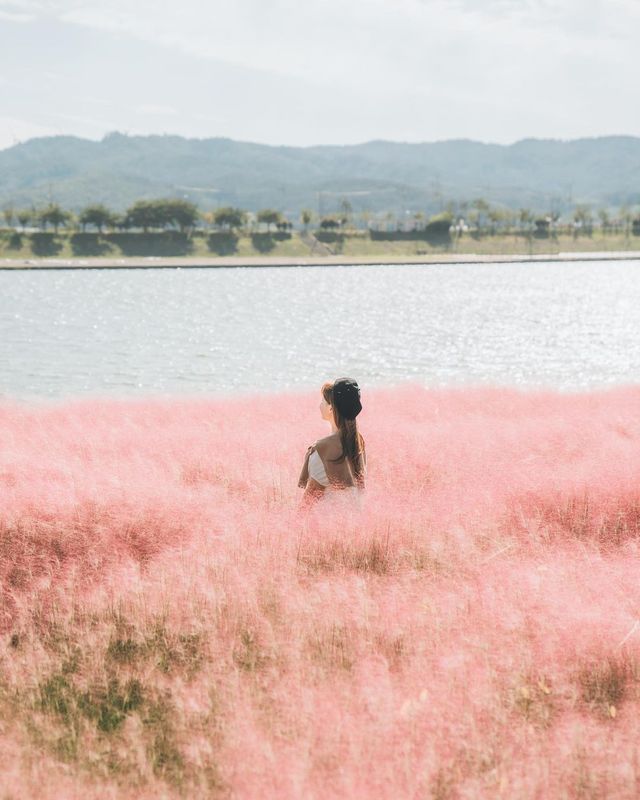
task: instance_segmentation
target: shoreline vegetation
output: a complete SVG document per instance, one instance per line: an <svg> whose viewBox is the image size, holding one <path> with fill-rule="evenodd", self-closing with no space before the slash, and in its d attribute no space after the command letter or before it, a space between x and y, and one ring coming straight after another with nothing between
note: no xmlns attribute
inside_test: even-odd
<svg viewBox="0 0 640 800"><path fill-rule="evenodd" d="M517 234L464 236L439 245L423 238L390 233L384 236L372 236L366 231L347 232L329 246L310 233L291 232L284 235L258 234L229 237L195 231L189 235L174 231L124 234L60 233L24 233L17 238L0 231L0 269L68 268L205 267L359 265L391 264L480 263L492 261L517 262L543 260L561 261L591 259L618 260L640 258L640 237L598 234L576 237L562 234L544 239L528 239Z"/></svg>
<svg viewBox="0 0 640 800"><path fill-rule="evenodd" d="M486 260L498 259L515 260L548 256L561 258L573 253L640 254L640 218L633 209L619 210L615 216L603 208L595 215L587 206L578 206L565 218L556 213L537 214L528 209L513 210L495 207L483 200L458 204L429 218L421 212L379 215L355 214L347 201L339 214L319 216L305 209L296 220L276 209L263 209L255 213L228 206L205 212L184 199L140 200L121 215L101 205L92 205L75 214L53 203L41 210L4 208L5 227L0 229L0 263L5 267L62 266L137 266L153 259L173 265L200 266L268 265L294 263L375 263Z"/></svg>

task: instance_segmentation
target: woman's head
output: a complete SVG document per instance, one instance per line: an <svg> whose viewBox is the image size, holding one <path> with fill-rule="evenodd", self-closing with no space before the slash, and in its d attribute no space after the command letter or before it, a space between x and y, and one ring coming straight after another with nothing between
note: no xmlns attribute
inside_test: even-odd
<svg viewBox="0 0 640 800"><path fill-rule="evenodd" d="M333 408L333 382L328 382L323 384L321 391L320 413L323 419L329 422L333 420L337 426L337 422L335 419Z"/></svg>
<svg viewBox="0 0 640 800"><path fill-rule="evenodd" d="M349 378L340 378L335 381L323 384L321 391L322 398L320 405L322 418L330 422L332 418L338 429L342 420L355 422L355 419L362 409L360 390L356 380Z"/></svg>
<svg viewBox="0 0 640 800"><path fill-rule="evenodd" d="M360 390L356 381L349 378L340 378L335 381L323 384L321 391L321 398L320 409L323 419L334 422L337 431L340 435L343 453L336 461L342 461L345 457L349 459L357 479L361 479L364 468L363 456L364 446L364 440L358 430L356 418L362 409Z"/></svg>

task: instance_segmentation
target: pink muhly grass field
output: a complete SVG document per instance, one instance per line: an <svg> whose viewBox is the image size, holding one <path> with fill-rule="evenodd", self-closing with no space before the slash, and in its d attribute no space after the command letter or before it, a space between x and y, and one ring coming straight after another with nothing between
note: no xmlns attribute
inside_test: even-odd
<svg viewBox="0 0 640 800"><path fill-rule="evenodd" d="M59 405L0 404L0 770L3 798L216 797L263 798L637 798L640 794L640 572L640 388L574 395L487 389L436 391L409 386L365 391L359 423L367 442L368 484L362 507L324 500L309 513L300 509L297 479L307 445L329 432L318 413L319 393L218 400L78 400Z"/></svg>

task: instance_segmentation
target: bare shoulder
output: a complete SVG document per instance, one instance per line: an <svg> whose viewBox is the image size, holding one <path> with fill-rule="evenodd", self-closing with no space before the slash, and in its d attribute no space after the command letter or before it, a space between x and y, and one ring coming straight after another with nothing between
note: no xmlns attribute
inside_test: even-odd
<svg viewBox="0 0 640 800"><path fill-rule="evenodd" d="M339 433L333 433L316 441L316 448L322 457L334 458L339 457L342 453L342 446Z"/></svg>
<svg viewBox="0 0 640 800"><path fill-rule="evenodd" d="M335 443L340 443L340 434L337 432L317 440L315 444L318 445L329 445Z"/></svg>

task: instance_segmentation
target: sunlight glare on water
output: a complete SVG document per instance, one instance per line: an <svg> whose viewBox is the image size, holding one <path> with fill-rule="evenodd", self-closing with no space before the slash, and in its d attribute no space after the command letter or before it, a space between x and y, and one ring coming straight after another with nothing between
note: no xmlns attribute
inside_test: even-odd
<svg viewBox="0 0 640 800"><path fill-rule="evenodd" d="M0 272L0 393L6 396L62 396L82 394L244 393L313 387L325 379L353 373L365 386L414 381L433 386L481 384L578 389L640 381L640 261L610 262L286 268L22 271Z"/></svg>

